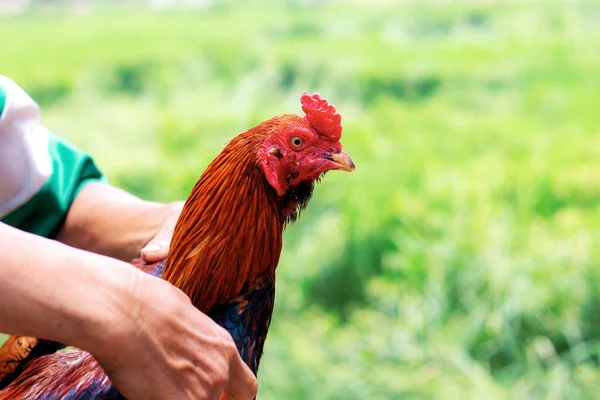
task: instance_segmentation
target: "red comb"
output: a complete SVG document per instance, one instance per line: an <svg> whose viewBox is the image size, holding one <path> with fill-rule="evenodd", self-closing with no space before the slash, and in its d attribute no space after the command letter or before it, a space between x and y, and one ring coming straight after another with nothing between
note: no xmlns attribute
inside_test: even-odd
<svg viewBox="0 0 600 400"><path fill-rule="evenodd" d="M310 125L321 135L325 136L333 140L340 140L342 131L341 120L341 116L336 113L336 108L327 102L327 100L321 98L319 94L308 95L305 91L301 97L302 108Z"/></svg>

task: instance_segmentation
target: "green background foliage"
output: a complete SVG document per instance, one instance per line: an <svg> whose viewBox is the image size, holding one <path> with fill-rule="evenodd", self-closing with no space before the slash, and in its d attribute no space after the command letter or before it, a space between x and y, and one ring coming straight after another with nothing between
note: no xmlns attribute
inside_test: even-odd
<svg viewBox="0 0 600 400"><path fill-rule="evenodd" d="M358 165L353 174L331 173L326 176L299 222L287 230L278 275L276 310L259 376L261 399L592 399L600 394L600 187L600 6L596 2L558 1L321 3L304 5L291 1L274 3L222 1L203 9L156 12L105 7L85 16L65 11L35 12L0 18L0 73L12 77L42 105L44 125L92 153L112 182L142 197L162 201L185 198L200 173L228 139L259 122L281 113L300 112L299 97L302 91L318 91L336 105L343 117L345 147Z"/></svg>

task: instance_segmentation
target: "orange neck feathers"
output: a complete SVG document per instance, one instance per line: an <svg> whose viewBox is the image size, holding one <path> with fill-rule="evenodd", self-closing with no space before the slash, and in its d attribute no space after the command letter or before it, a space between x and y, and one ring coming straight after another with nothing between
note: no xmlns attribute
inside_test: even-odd
<svg viewBox="0 0 600 400"><path fill-rule="evenodd" d="M258 159L259 146L265 135L260 125L233 139L207 168L194 187L184 207L174 232L171 248L165 266L163 278L179 288L191 298L193 304L203 312L208 312L237 296L248 286L253 284L258 278L274 274L281 253L283 227L277 195L266 180Z"/></svg>

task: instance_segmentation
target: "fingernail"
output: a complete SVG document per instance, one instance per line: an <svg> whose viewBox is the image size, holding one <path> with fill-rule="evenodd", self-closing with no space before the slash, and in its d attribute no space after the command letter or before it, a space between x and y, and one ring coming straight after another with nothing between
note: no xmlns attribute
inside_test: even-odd
<svg viewBox="0 0 600 400"><path fill-rule="evenodd" d="M153 244L149 244L142 249L141 251L145 253L152 252L156 252L161 250L161 247L157 244L151 243Z"/></svg>

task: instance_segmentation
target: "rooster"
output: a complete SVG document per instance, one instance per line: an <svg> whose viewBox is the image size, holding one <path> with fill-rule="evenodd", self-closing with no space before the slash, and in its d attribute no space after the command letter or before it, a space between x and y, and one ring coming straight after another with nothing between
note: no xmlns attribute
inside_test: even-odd
<svg viewBox="0 0 600 400"><path fill-rule="evenodd" d="M304 117L288 114L270 119L235 137L209 165L194 187L178 220L166 261L148 265L134 263L138 268L168 281L186 293L197 308L211 317L231 334L242 358L253 372L257 373L274 306L275 272L282 247L282 233L286 226L295 221L310 199L315 183L329 170L353 171L355 167L353 161L342 149L340 141L342 131L341 118L335 108L317 94L311 95L304 93L301 98ZM122 398L100 366L89 353L75 348L57 352L55 343L18 338L10 340L10 347L21 341L27 350L20 356L25 362L12 369L18 375L0 393L0 400L34 399L117 399Z"/></svg>

